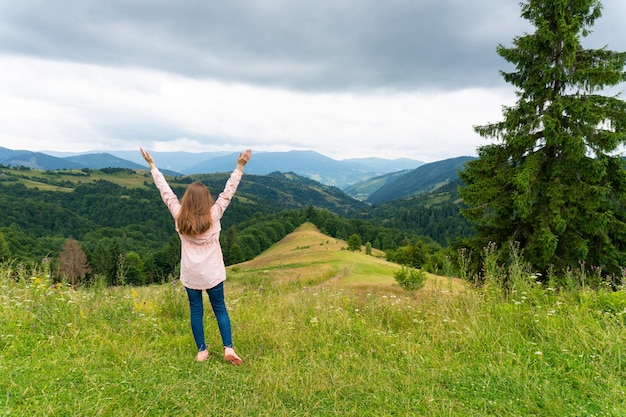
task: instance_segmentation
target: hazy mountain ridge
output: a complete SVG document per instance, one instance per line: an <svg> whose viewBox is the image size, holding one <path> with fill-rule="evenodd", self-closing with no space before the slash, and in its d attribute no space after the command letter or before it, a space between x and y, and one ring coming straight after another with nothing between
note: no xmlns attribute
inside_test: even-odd
<svg viewBox="0 0 626 417"><path fill-rule="evenodd" d="M87 168L91 169L114 168L145 169L146 165L140 165L107 153L93 153L81 154L64 157L54 156L46 153L23 150L12 150L0 147L0 163L5 165L14 166L22 166L34 169L47 170L70 169L80 169Z"/></svg>
<svg viewBox="0 0 626 417"><path fill-rule="evenodd" d="M399 199L435 191L440 187L459 181L458 171L463 169L466 163L476 157L462 156L423 165L402 175L384 187L380 188L371 194L365 201L371 204L378 204Z"/></svg>
<svg viewBox="0 0 626 417"><path fill-rule="evenodd" d="M234 154L231 152L183 152L179 151L171 152L163 152L148 150L155 160L159 169L167 169L184 174L188 173L189 167L211 159L217 157ZM119 157L145 166L145 162L139 151L111 151L110 153Z"/></svg>
<svg viewBox="0 0 626 417"><path fill-rule="evenodd" d="M120 158L108 153L94 153L92 154L84 154L62 158L66 160L75 162L91 169L114 168L143 169L147 168L145 164L142 165Z"/></svg>
<svg viewBox="0 0 626 417"><path fill-rule="evenodd" d="M409 172L411 170L401 170L403 171L393 172L366 179L355 184L350 185L344 188L344 192L356 199L364 202L369 196L378 190L392 183Z"/></svg>
<svg viewBox="0 0 626 417"><path fill-rule="evenodd" d="M36 169L48 170L61 169L78 169L85 168L85 166L70 160L66 160L52 156L39 152L34 152L22 150L17 150L13 151L5 148L0 148L0 163L12 166L23 166Z"/></svg>
<svg viewBox="0 0 626 417"><path fill-rule="evenodd" d="M351 198L371 204L378 204L429 192L458 179L458 170L469 160L474 158L465 156L429 163L403 158L392 160L377 158L359 158L343 160L335 160L313 151L290 151L286 152L257 152L246 167L246 173L256 175L269 175L273 173L292 173L300 177L308 178L322 184L339 188ZM12 150L0 147L0 164L25 167L44 170L67 169L97 169L108 168L147 169L147 165L138 151L123 151L74 154L59 152L51 152L60 156L52 156L44 153L21 150ZM215 152L192 153L188 152L151 152L159 169L166 174L174 176L195 175L229 172L233 169L238 153ZM400 169L392 172L380 172L391 169ZM412 164L418 168L409 168Z"/></svg>
<svg viewBox="0 0 626 417"><path fill-rule="evenodd" d="M362 164L354 162L338 161L313 151L291 151L287 152L261 152L255 154L246 167L247 174L266 175L272 172L293 172L301 176L305 176L325 184L341 187L378 174L374 169ZM237 154L232 154L213 158L190 167L185 170L185 174L224 172L232 170Z"/></svg>
<svg viewBox="0 0 626 417"><path fill-rule="evenodd" d="M387 159L372 157L367 158L356 158L346 159L342 161L357 163L377 170L386 173L392 173L416 168L425 164L425 162L407 158Z"/></svg>
<svg viewBox="0 0 626 417"><path fill-rule="evenodd" d="M246 168L246 173L264 175L274 172L292 172L298 175L307 177L322 183L343 188L352 184L396 170L409 169L423 165L423 162L404 158L390 160L381 158L363 158L336 160L313 151L290 151L286 152L256 152ZM80 169L84 168L97 169L108 167L116 168L145 169L147 165L138 151L122 151L75 153L53 152L46 153L23 150L12 150L0 147L0 163L13 166L25 166L30 168L46 170L51 169ZM223 172L229 172L233 169L238 154L225 152L206 152L202 153L180 152L151 152L160 170L169 172L173 175L184 175Z"/></svg>

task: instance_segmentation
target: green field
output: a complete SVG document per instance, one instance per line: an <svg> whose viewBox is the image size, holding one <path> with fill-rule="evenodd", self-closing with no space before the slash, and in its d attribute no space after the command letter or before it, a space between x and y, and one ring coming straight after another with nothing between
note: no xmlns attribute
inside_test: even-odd
<svg viewBox="0 0 626 417"><path fill-rule="evenodd" d="M44 191L72 191L77 185L95 182L105 180L127 188L136 188L144 186L144 181L152 182L149 170L135 170L134 174L124 171L108 173L101 170L91 170L87 173L80 170L51 170L45 171L33 169L25 169L6 167L1 170L4 175L0 177L0 181L7 183L20 183L29 188L37 188ZM55 184L66 182L68 184L60 185Z"/></svg>
<svg viewBox="0 0 626 417"><path fill-rule="evenodd" d="M426 287L414 293L401 290L392 275L400 266L386 262L378 253L348 252L346 243L323 235L307 223L252 261L229 267L226 288L236 347L245 364L235 368L222 360L218 331L211 315L205 319L210 358L204 363L196 363L184 289L176 282L147 287L93 288L74 290L62 285L53 287L43 271L25 271L17 265L3 265L0 278L0 416L488 416L626 416L626 291L560 291L535 284L532 276L507 298L493 288L476 289L457 279L430 275Z"/></svg>

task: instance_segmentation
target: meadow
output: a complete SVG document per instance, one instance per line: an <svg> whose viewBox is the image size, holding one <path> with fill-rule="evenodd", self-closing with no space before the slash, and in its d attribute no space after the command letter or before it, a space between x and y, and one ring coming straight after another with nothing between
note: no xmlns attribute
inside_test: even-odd
<svg viewBox="0 0 626 417"><path fill-rule="evenodd" d="M0 180L9 183L18 183L23 185L27 188L36 188L43 191L71 192L77 185L82 184L94 183L100 181L106 181L111 182L121 187L132 188L139 188L144 186L144 182L151 176L148 170L140 170L133 172L133 170L115 169L109 171L98 169L90 169L86 172L78 169L50 170L27 169L12 167L2 167L4 175Z"/></svg>
<svg viewBox="0 0 626 417"><path fill-rule="evenodd" d="M226 294L233 327L235 345L245 364L237 368L223 361L218 331L212 315L204 316L210 355L208 362L196 363L185 292L177 280L147 287L107 287L97 282L88 288L72 289L64 284L53 285L43 266L26 268L9 263L0 268L0 416L514 416L625 416L626 408L626 291L550 288L536 282L534 275L516 271L515 287L507 293L488 285L478 288L456 278L429 275L426 286L418 291L404 291L394 282L393 273L398 267L380 256L348 251L345 243L324 235L306 224L255 259L229 268Z"/></svg>

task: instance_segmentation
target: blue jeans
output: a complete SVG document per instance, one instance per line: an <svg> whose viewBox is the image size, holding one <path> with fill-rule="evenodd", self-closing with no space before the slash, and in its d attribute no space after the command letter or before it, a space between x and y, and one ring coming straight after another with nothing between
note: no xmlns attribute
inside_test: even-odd
<svg viewBox="0 0 626 417"><path fill-rule="evenodd" d="M224 347L232 347L232 339L231 326L229 317L224 300L224 291L223 282L212 288L206 290L216 319ZM203 319L204 310L202 294L202 290L189 289L185 287L187 292L190 308L190 319L193 336L198 348L199 352L207 349L205 341Z"/></svg>

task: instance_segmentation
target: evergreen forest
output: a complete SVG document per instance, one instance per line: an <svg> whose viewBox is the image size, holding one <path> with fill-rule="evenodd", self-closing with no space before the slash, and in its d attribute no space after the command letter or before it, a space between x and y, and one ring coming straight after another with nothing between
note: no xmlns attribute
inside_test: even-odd
<svg viewBox="0 0 626 417"><path fill-rule="evenodd" d="M180 258L180 241L175 231L173 219L163 203L148 171L108 168L97 170L51 170L43 171L27 168L1 166L0 172L0 256L2 261L20 264L47 264L56 280L67 280L76 284L88 284L100 276L109 285L142 285L175 279ZM409 200L396 206L392 202L376 207L352 199L340 190L294 174L273 173L269 175L244 175L234 199L222 219L221 241L226 264L230 265L252 259L305 222L311 222L330 237L347 241L356 235L365 246L385 251L389 260L435 271L441 269L450 239L471 234L471 226L461 217L457 204L432 203L438 196L429 196L417 206ZM175 193L181 198L187 185L196 180L203 181L216 197L223 188L229 173L219 173L167 178ZM84 253L85 260L78 265L67 264L66 257L76 258L76 252Z"/></svg>

